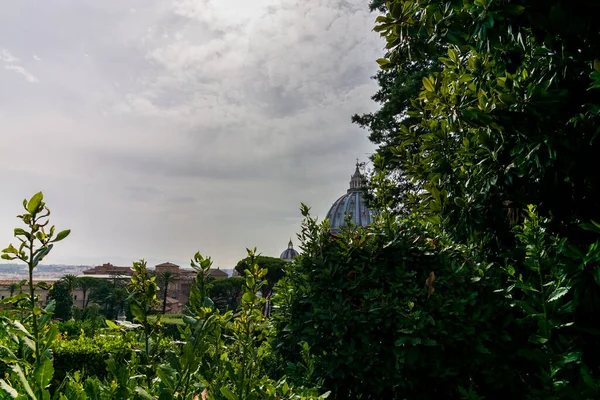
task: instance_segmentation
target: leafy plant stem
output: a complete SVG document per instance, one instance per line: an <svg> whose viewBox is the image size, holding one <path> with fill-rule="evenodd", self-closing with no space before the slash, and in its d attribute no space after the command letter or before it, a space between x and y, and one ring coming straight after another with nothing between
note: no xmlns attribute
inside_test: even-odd
<svg viewBox="0 0 600 400"><path fill-rule="evenodd" d="M29 257L28 264L29 280L30 300L30 304L32 319L32 326L34 339L35 353L35 363L36 369L40 364L39 341L39 336L38 329L37 318L35 314L35 291L33 281L34 258L34 254L33 250L34 246L34 236L35 232L32 231L30 236L29 243ZM38 221L34 218L32 218L32 224L34 225Z"/></svg>

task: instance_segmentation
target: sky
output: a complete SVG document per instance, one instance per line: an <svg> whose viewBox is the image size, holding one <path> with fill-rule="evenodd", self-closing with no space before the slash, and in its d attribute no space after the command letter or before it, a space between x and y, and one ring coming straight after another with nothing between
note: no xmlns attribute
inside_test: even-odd
<svg viewBox="0 0 600 400"><path fill-rule="evenodd" d="M299 210L301 202L311 207L313 216L324 218L331 204L346 191L357 157L365 162L374 149L365 131L351 123L351 115L374 110L376 59L382 55L384 43L372 30L376 14L369 14L367 0L61 0L45 1L23 0L3 2L0 22L0 246L15 242L11 231L20 224L21 201L42 190L56 229L72 229L71 237L57 245L44 262L53 264L92 265L108 262L122 266L143 258L151 265L168 261L187 266L195 251L212 258L216 267L231 268L246 254L246 248L256 247L261 254L279 257L291 236L297 248L302 217Z"/></svg>

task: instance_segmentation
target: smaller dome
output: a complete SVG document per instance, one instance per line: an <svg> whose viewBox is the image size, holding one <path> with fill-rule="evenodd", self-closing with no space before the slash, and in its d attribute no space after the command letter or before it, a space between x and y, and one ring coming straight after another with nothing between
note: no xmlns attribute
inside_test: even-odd
<svg viewBox="0 0 600 400"><path fill-rule="evenodd" d="M284 260L289 261L293 260L295 257L299 256L299 253L293 248L293 244L291 240L291 238L288 244L288 248L281 253L280 258Z"/></svg>

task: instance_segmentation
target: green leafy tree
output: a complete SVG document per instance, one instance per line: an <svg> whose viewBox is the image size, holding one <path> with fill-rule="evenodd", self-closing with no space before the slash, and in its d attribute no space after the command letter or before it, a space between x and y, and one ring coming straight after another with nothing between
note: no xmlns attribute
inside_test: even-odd
<svg viewBox="0 0 600 400"><path fill-rule="evenodd" d="M578 228L578 223L600 220L600 176L594 172L593 159L599 150L600 108L598 85L600 74L600 35L595 17L600 11L599 2L586 2L577 7L568 7L563 2L538 0L450 2L397 0L375 6L386 14L378 17L376 29L387 41L387 53L377 62L390 74L403 74L418 64L442 65L441 70L434 70L421 80L420 93L412 98L405 119L400 118L399 127L386 123L389 119L385 102L375 123L363 120L376 139L381 136L390 138L390 146L380 151L375 164L380 176L373 189L384 199L393 199L396 185L383 177L392 172L400 173L420 190L408 194L409 213L416 213L453 235L458 241L476 240L493 252L515 246L515 237L511 227L524 219L523 209L529 204L538 204L538 212L551 218L548 228L579 243L589 242L593 237ZM389 101L406 105L404 93L391 93L391 85L381 86L381 91L389 95ZM384 127L384 134L378 134L380 122ZM388 200L382 206L393 208Z"/></svg>
<svg viewBox="0 0 600 400"><path fill-rule="evenodd" d="M119 314L124 311L128 297L128 293L126 287L122 286L118 286L110 289L106 302L111 318L118 318Z"/></svg>
<svg viewBox="0 0 600 400"><path fill-rule="evenodd" d="M12 283L7 286L7 287L9 291L11 297L14 295L17 290L19 290L19 285L16 283Z"/></svg>
<svg viewBox="0 0 600 400"><path fill-rule="evenodd" d="M70 274L64 275L61 279L65 284L70 293L72 294L74 290L78 287L79 283L79 279L76 275Z"/></svg>
<svg viewBox="0 0 600 400"><path fill-rule="evenodd" d="M48 299L55 300L55 306L54 317L67 321L71 319L73 304L73 298L71 290L69 288L68 282L60 280L53 284L48 293Z"/></svg>
<svg viewBox="0 0 600 400"><path fill-rule="evenodd" d="M88 300L88 304L90 302L95 303L101 306L106 317L110 319L115 319L125 306L127 297L126 286L126 279L120 276L108 280L96 278L90 278L97 280L92 287Z"/></svg>
<svg viewBox="0 0 600 400"><path fill-rule="evenodd" d="M216 307L223 312L230 310L236 310L240 305L243 288L246 279L239 277L232 277L227 279L219 279L212 282L212 286L209 290L210 297L214 302Z"/></svg>
<svg viewBox="0 0 600 400"><path fill-rule="evenodd" d="M111 307L109 300L111 296L111 293L114 289L111 283L104 279L98 279L95 285L91 288L90 293L88 298L88 302L97 304L101 306L106 313Z"/></svg>
<svg viewBox="0 0 600 400"><path fill-rule="evenodd" d="M83 310L88 306L89 300L87 296L88 292L92 290L98 283L98 279L96 278L83 276L78 278L77 286L82 292L82 296Z"/></svg>
<svg viewBox="0 0 600 400"><path fill-rule="evenodd" d="M169 271L165 271L157 275L157 279L158 283L162 286L162 291L161 295L162 299L162 314L166 314L166 310L168 294L170 284L176 280L176 276L173 272Z"/></svg>

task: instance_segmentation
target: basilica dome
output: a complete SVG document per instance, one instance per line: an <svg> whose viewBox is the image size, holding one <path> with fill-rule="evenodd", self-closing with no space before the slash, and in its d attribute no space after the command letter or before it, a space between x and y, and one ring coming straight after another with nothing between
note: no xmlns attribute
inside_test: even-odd
<svg viewBox="0 0 600 400"><path fill-rule="evenodd" d="M335 201L328 212L326 217L330 222L330 228L332 233L337 234L345 225L345 217L350 217L351 223L360 226L367 226L372 223L374 215L374 211L368 209L363 198L365 178L361 173L359 168L360 164L357 162L355 171L350 180L350 186L346 193Z"/></svg>
<svg viewBox="0 0 600 400"><path fill-rule="evenodd" d="M299 255L299 253L293 248L293 244L291 240L291 238L288 244L288 248L281 253L280 258L281 259L288 261L292 261L293 259Z"/></svg>

